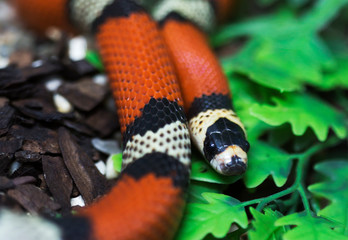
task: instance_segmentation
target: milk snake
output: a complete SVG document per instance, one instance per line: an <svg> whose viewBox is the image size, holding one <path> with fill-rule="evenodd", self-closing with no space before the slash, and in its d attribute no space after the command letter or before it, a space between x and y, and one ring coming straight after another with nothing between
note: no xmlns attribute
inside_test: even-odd
<svg viewBox="0 0 348 240"><path fill-rule="evenodd" d="M61 219L45 220L47 229L52 229L52 239L172 239L180 222L185 203L185 192L189 182L191 150L189 132L195 144L212 166L219 172L226 175L242 174L245 170L247 163L246 153L249 147L242 124L232 109L230 95L226 79L217 60L208 45L206 38L199 28L207 29L214 18L214 12L220 16L225 15L231 0L163 1L154 16L158 18L158 23L150 17L142 7L130 0L12 0L27 27L42 32L51 24L69 31L83 31L92 34L96 41L109 78L118 112L123 138L123 171L112 191L90 206L83 209L75 216Z"/></svg>

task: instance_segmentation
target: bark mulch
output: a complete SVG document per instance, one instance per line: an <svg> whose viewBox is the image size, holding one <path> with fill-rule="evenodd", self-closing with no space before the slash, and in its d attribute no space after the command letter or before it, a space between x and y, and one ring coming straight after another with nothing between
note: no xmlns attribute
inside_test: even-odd
<svg viewBox="0 0 348 240"><path fill-rule="evenodd" d="M108 87L93 82L93 76L100 73L90 64L85 60L71 61L63 54L47 59L43 58L39 59L34 55L24 51L26 63L20 62L22 51L12 53L14 64L0 70L0 205L18 211L49 215L53 216L59 214L65 215L71 212L71 198L81 195L87 205L107 192L112 184L95 166L95 162L101 160L105 161L108 156L94 148L91 142L92 138L112 138L119 128L115 110L108 108L111 95ZM73 107L72 111L64 113L58 111L53 99L55 94L59 94L67 99ZM46 84L53 79L61 79L62 83L56 91L47 90Z"/></svg>

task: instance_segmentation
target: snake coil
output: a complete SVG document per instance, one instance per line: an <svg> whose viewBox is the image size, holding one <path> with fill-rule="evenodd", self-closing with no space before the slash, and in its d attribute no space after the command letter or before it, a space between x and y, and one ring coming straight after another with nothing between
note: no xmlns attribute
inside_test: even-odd
<svg viewBox="0 0 348 240"><path fill-rule="evenodd" d="M191 148L189 133L198 148L216 171L226 175L241 174L246 170L248 145L244 127L232 109L228 85L218 61L210 49L204 34L200 29L209 29L214 21L214 12L226 16L226 10L233 1L225 0L166 0L159 4L153 13L159 24L148 15L145 10L136 3L130 0L12 0L19 14L27 26L42 33L49 26L57 26L68 31L80 31L92 33L96 41L109 78L118 112L123 138L123 171L116 184L110 192L95 203L79 211L76 216L59 219L38 220L45 226L45 231L36 237L32 229L26 235L27 239L96 239L100 240L117 239L121 240L142 239L172 239L179 225L185 204L185 194L189 180ZM0 219L15 217L9 213L2 213Z"/></svg>

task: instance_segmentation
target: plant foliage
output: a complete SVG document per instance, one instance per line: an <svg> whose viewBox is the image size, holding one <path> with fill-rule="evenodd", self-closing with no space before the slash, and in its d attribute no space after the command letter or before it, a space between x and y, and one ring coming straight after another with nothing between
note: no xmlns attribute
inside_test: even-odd
<svg viewBox="0 0 348 240"><path fill-rule="evenodd" d="M215 174L199 155L195 153L192 167L192 180L187 208L176 240L188 240L239 239L243 235L252 240L285 239L307 240L348 239L348 153L347 149L348 97L348 52L347 33L345 27L348 23L348 0L289 0L285 1L273 0L254 1L241 1L234 20L221 27L211 35L211 44L221 50L228 49L239 49L233 53L223 54L222 65L228 78L233 96L233 104L246 128L251 146L248 169L244 177L225 177Z"/></svg>

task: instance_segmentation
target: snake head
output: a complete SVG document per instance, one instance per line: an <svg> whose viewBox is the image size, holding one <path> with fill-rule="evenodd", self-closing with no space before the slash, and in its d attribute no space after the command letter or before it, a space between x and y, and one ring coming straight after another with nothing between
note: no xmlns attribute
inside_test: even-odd
<svg viewBox="0 0 348 240"><path fill-rule="evenodd" d="M213 168L218 172L224 175L237 175L242 174L245 172L247 165L247 153L249 149L249 144L246 139L245 134L242 128L237 124L225 118L221 118L209 127L207 131L206 136L204 143L204 153L205 157L210 163Z"/></svg>
<svg viewBox="0 0 348 240"><path fill-rule="evenodd" d="M240 147L236 145L232 145L232 146L227 147L224 151L219 154L215 155L211 161L210 160L210 164L214 167L216 171L224 175L239 175L244 173L247 167L247 155L245 151Z"/></svg>

